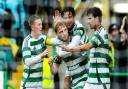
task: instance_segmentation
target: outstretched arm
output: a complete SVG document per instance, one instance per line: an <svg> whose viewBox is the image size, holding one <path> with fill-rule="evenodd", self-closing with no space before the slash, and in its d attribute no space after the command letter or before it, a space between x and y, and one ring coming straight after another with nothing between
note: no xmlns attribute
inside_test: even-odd
<svg viewBox="0 0 128 89"><path fill-rule="evenodd" d="M57 46L61 45L60 41L55 38L53 38L47 37L46 40L46 45Z"/></svg>
<svg viewBox="0 0 128 89"><path fill-rule="evenodd" d="M86 51L90 50L93 46L91 43L87 43L76 47L71 47L63 46L59 46L61 47L67 51L71 52L75 52Z"/></svg>
<svg viewBox="0 0 128 89"><path fill-rule="evenodd" d="M34 65L35 64L42 60L42 58L46 56L48 53L47 49L43 52L34 57L31 56L31 51L28 49L23 49L23 57L24 63L28 66Z"/></svg>

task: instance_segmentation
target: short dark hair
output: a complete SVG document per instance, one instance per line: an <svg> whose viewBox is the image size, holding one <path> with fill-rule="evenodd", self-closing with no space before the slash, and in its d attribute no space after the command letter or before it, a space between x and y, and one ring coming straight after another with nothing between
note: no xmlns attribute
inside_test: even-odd
<svg viewBox="0 0 128 89"><path fill-rule="evenodd" d="M30 16L28 20L29 26L32 25L35 20L40 19L42 19L40 17L36 15L31 15L33 16Z"/></svg>
<svg viewBox="0 0 128 89"><path fill-rule="evenodd" d="M75 11L73 7L65 7L62 12L62 17L63 17L65 12L71 12L74 18L75 14Z"/></svg>
<svg viewBox="0 0 128 89"><path fill-rule="evenodd" d="M102 12L98 7L91 7L93 8L89 8L87 11L87 15L91 14L95 17L99 17L99 18L101 22Z"/></svg>

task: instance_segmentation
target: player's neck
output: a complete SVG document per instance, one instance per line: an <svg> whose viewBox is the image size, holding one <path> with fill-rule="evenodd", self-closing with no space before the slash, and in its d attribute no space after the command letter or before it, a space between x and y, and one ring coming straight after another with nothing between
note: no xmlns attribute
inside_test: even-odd
<svg viewBox="0 0 128 89"><path fill-rule="evenodd" d="M97 24L95 30L99 30L99 29L101 26L101 24Z"/></svg>
<svg viewBox="0 0 128 89"><path fill-rule="evenodd" d="M37 39L39 36L40 35L33 32L31 34L32 38Z"/></svg>

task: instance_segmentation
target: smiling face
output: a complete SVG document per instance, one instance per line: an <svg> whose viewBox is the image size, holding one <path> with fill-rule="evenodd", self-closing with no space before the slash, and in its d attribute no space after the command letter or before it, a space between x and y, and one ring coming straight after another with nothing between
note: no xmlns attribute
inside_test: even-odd
<svg viewBox="0 0 128 89"><path fill-rule="evenodd" d="M87 11L87 15L88 21L87 21L90 26L91 29L98 30L99 28L100 27L101 27L102 16L102 12L99 8L95 7L91 7L93 8L89 8Z"/></svg>
<svg viewBox="0 0 128 89"><path fill-rule="evenodd" d="M63 17L65 24L68 29L72 29L71 28L73 25L74 21L74 17L72 13L68 11L66 12L65 12Z"/></svg>
<svg viewBox="0 0 128 89"><path fill-rule="evenodd" d="M91 14L88 14L87 18L87 22L91 29L97 29L98 28L100 24L99 17L95 17Z"/></svg>
<svg viewBox="0 0 128 89"><path fill-rule="evenodd" d="M36 19L31 26L31 28L34 33L34 34L39 35L43 34L42 33L42 23L41 19Z"/></svg>
<svg viewBox="0 0 128 89"><path fill-rule="evenodd" d="M64 41L68 41L68 37L69 37L68 33L68 29L67 28L63 22L62 20L58 20L54 25L54 27L56 34L60 40Z"/></svg>
<svg viewBox="0 0 128 89"><path fill-rule="evenodd" d="M59 37L60 40L64 41L68 41L68 36L69 38L68 31L68 30L65 25L62 25L57 27L57 32L56 32L58 37Z"/></svg>

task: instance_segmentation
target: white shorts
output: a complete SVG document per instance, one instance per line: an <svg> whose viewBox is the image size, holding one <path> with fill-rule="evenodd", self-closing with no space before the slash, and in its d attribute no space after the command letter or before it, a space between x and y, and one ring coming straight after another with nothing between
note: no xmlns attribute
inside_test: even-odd
<svg viewBox="0 0 128 89"><path fill-rule="evenodd" d="M103 85L97 85L93 84L85 83L84 89L104 89ZM110 84L105 84L107 88L108 89L110 89Z"/></svg>
<svg viewBox="0 0 128 89"><path fill-rule="evenodd" d="M44 89L41 87L31 87L33 88L28 87L24 87L20 86L20 89Z"/></svg>

